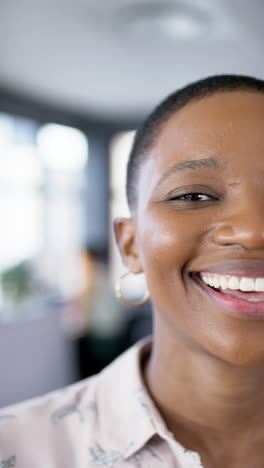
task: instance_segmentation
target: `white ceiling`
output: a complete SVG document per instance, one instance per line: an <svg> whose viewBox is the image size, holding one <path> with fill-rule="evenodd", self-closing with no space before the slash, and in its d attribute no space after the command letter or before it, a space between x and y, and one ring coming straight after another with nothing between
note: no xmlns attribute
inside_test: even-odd
<svg viewBox="0 0 264 468"><path fill-rule="evenodd" d="M165 8L168 2L161 0L0 0L0 86L55 104L70 107L75 110L107 118L133 118L143 115L164 96L189 81L214 73L238 73L251 74L264 78L263 44L264 34L264 0L182 0L181 5L194 7L197 13L201 12L209 22L209 30L193 39L172 37L161 32L151 21L152 13L163 14L158 8ZM170 7L177 7L179 1L169 0ZM131 20L135 15L138 19L138 28ZM140 15L143 19L140 25Z"/></svg>

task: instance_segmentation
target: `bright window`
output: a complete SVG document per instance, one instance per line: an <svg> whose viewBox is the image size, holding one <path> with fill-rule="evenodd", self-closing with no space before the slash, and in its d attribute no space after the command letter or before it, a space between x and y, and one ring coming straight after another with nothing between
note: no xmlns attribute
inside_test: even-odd
<svg viewBox="0 0 264 468"><path fill-rule="evenodd" d="M34 299L59 294L65 298L75 294L78 289L78 278L74 273L79 252L84 239L85 222L85 204L83 198L84 188L86 181L85 173L88 159L88 142L86 137L79 129L51 123L42 126L32 120L1 113L0 118L0 209L1 231L0 254L0 319L12 319L23 302L28 303Z"/></svg>

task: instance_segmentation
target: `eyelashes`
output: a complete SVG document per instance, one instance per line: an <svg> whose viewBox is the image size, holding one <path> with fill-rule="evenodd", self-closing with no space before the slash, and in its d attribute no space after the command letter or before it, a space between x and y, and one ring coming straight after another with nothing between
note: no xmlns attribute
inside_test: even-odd
<svg viewBox="0 0 264 468"><path fill-rule="evenodd" d="M201 192L190 192L176 196L170 198L169 201L177 201L198 202L203 202L213 200L217 200L217 198L212 196Z"/></svg>

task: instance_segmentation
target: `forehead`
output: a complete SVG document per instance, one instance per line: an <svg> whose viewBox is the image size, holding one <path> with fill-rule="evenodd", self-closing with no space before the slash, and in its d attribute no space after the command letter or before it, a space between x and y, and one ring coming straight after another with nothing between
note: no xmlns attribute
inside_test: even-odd
<svg viewBox="0 0 264 468"><path fill-rule="evenodd" d="M205 98L200 99L192 102L171 116L169 120L164 124L154 146L157 149L162 149L163 154L171 151L188 149L187 150L193 152L202 150L211 149L211 145L218 145L232 151L237 143L243 141L243 144L254 141L256 144L264 135L264 93L251 92L247 91L235 91L231 92L217 93Z"/></svg>
<svg viewBox="0 0 264 468"><path fill-rule="evenodd" d="M147 158L142 166L140 179L142 183L138 188L147 187L150 192L157 181L165 171L176 163L190 159L198 159L216 156L222 159L237 172L249 167L256 171L260 167L264 168L264 93L247 91L233 91L229 92L216 93L212 95L192 102L173 114L163 125Z"/></svg>
<svg viewBox="0 0 264 468"><path fill-rule="evenodd" d="M243 155L248 158L252 157L252 148L263 156L264 146L264 93L240 91L213 94L205 98L194 101L172 115L163 125L158 135L148 158L150 163L163 166L180 159L211 156L212 152L230 160L231 155L243 158ZM248 153L249 146L251 149Z"/></svg>

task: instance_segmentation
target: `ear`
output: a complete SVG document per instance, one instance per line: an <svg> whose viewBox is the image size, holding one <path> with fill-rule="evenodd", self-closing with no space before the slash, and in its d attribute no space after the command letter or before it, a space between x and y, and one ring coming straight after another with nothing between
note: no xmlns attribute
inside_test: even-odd
<svg viewBox="0 0 264 468"><path fill-rule="evenodd" d="M139 257L139 251L137 241L136 227L135 223L132 219L122 218L116 218L114 221L114 229L116 242L118 246L120 253L124 263L130 271L135 274L143 271Z"/></svg>

